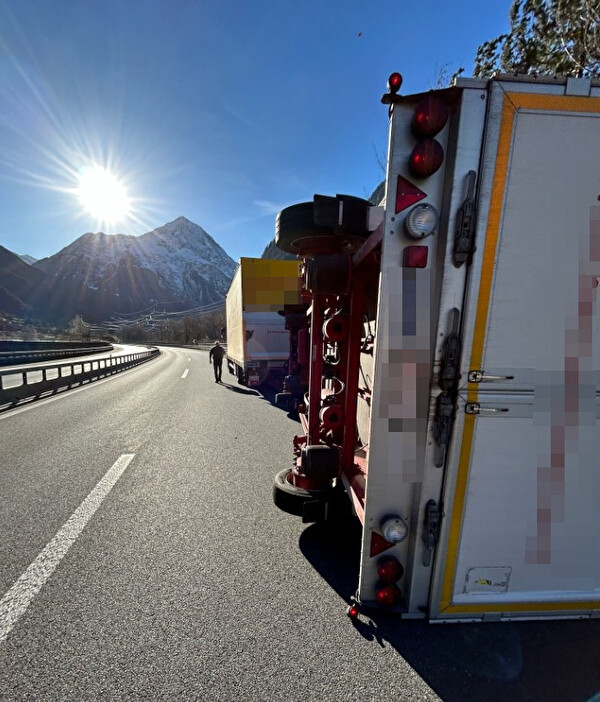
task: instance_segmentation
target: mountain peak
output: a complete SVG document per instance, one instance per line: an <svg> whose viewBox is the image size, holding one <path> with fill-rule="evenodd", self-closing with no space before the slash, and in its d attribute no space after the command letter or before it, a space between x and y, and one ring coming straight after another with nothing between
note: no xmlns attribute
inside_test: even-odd
<svg viewBox="0 0 600 702"><path fill-rule="evenodd" d="M181 216L171 222L139 236L88 232L53 256L36 263L35 268L50 275L53 282L65 282L73 291L68 297L82 302L75 311L91 321L107 319L112 315L134 312L152 305L168 305L170 310L187 310L217 303L223 301L236 267L235 263L203 228ZM62 313L66 315L66 303L62 301Z"/></svg>

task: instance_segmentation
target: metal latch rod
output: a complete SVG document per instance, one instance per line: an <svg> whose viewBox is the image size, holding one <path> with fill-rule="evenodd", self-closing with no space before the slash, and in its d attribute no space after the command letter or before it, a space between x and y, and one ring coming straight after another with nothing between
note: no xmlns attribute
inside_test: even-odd
<svg viewBox="0 0 600 702"><path fill-rule="evenodd" d="M468 377L468 381L472 383L487 382L507 380L513 380L515 375L499 375L487 374L483 371L479 370L474 370L469 372Z"/></svg>
<svg viewBox="0 0 600 702"><path fill-rule="evenodd" d="M496 414L508 412L510 408L496 407L481 407L480 403L471 402L466 404L465 409L465 413L473 415L492 414Z"/></svg>

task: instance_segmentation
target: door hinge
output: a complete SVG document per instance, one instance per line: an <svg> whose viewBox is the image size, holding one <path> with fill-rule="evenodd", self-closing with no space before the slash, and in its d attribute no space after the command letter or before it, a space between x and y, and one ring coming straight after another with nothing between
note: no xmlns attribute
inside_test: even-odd
<svg viewBox="0 0 600 702"><path fill-rule="evenodd" d="M476 172L472 170L467 173L467 191L466 198L457 213L453 257L453 262L456 267L460 267L465 262L470 264L473 254L476 249L474 244L475 224L476 215L475 210L475 188Z"/></svg>
<svg viewBox="0 0 600 702"><path fill-rule="evenodd" d="M439 532L442 515L440 508L434 500L430 499L425 506L423 541L425 545L425 549L423 553L423 565L427 567L431 565L433 552L439 537Z"/></svg>

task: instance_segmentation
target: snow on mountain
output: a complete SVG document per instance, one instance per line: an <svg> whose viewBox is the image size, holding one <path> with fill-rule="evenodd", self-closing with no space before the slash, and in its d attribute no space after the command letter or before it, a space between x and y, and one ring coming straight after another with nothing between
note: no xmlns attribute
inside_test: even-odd
<svg viewBox="0 0 600 702"><path fill-rule="evenodd" d="M53 256L37 262L35 267L65 282L103 293L103 309L108 305L114 313L134 311L152 304L168 304L170 310L183 309L223 301L236 267L235 263L204 229L182 216L174 221L140 236L87 233ZM101 314L99 310L90 313L94 318Z"/></svg>

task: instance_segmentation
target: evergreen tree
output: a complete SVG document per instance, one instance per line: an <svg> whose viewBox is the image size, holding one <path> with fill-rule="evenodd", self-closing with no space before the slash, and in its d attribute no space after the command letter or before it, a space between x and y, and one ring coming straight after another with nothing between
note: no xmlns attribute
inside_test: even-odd
<svg viewBox="0 0 600 702"><path fill-rule="evenodd" d="M481 77L489 76L495 73L554 74L579 77L600 76L600 0L514 0L509 14L511 25L510 31L480 45L476 53L474 75Z"/></svg>

